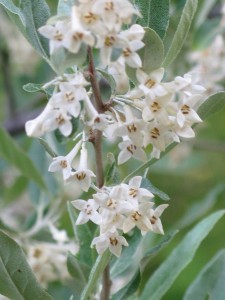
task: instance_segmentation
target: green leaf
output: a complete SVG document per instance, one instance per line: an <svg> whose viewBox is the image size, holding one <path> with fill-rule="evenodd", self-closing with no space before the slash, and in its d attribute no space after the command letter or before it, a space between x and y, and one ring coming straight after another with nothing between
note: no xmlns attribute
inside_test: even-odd
<svg viewBox="0 0 225 300"><path fill-rule="evenodd" d="M26 38L27 38L25 27L26 26L26 22L24 17L22 13L18 7L10 0L0 0L0 4L3 5L12 21L16 22L15 23L21 31Z"/></svg>
<svg viewBox="0 0 225 300"><path fill-rule="evenodd" d="M43 138L39 138L39 140L40 144L44 147L45 151L53 158L58 156L56 153L50 146Z"/></svg>
<svg viewBox="0 0 225 300"><path fill-rule="evenodd" d="M150 1L142 0L137 0L136 3L143 17L143 18L137 20L137 23L141 24L142 26L149 27L154 30L156 31L160 38L163 38L167 29L169 22L169 0L148 0Z"/></svg>
<svg viewBox="0 0 225 300"><path fill-rule="evenodd" d="M192 48L195 50L203 50L209 47L213 42L213 41L218 34L224 32L225 30L225 28L221 26L219 26L221 21L220 18L214 18L216 19L211 19L204 22L200 28L193 33L192 44Z"/></svg>
<svg viewBox="0 0 225 300"><path fill-rule="evenodd" d="M106 166L106 170L105 181L106 185L112 185L119 184L120 182L120 176L119 171L117 166L117 162L113 154L114 153L109 152L108 154L107 152L108 165Z"/></svg>
<svg viewBox="0 0 225 300"><path fill-rule="evenodd" d="M31 1L33 0L20 0L20 7L18 7L10 0L0 0L0 4L2 4L6 9L10 17L16 24L22 33L25 37L42 57L51 65L49 59L48 40L42 36L38 32L38 28L46 24L48 17L49 19L50 13L49 8L45 0Z"/></svg>
<svg viewBox="0 0 225 300"><path fill-rule="evenodd" d="M13 300L50 300L53 298L45 291L44 291L37 281L30 267L27 262L24 254L22 250L17 243L4 233L0 230L0 293Z"/></svg>
<svg viewBox="0 0 225 300"><path fill-rule="evenodd" d="M111 75L105 71L101 69L97 68L96 71L101 74L103 78L107 81L110 86L111 90L111 93L114 95L116 88L116 83L112 75Z"/></svg>
<svg viewBox="0 0 225 300"><path fill-rule="evenodd" d="M23 84L23 89L27 92L32 93L39 92L43 92L48 95L51 96L52 96L54 89L54 87L52 86L50 86L44 89L43 86L44 84L28 83L24 85Z"/></svg>
<svg viewBox="0 0 225 300"><path fill-rule="evenodd" d="M194 16L198 5L198 0L187 0L185 5L178 25L172 41L163 63L163 67L167 67L172 63L179 53L185 41L191 25Z"/></svg>
<svg viewBox="0 0 225 300"><path fill-rule="evenodd" d="M58 3L57 11L57 15L71 15L71 9L73 5L77 4L78 1L76 0L59 0Z"/></svg>
<svg viewBox="0 0 225 300"><path fill-rule="evenodd" d="M205 1L199 1L198 7L197 16L195 19L194 26L195 28L199 28L207 19L208 15L213 8L213 7L217 1L218 0L209 0Z"/></svg>
<svg viewBox="0 0 225 300"><path fill-rule="evenodd" d="M24 193L26 188L27 188L28 182L28 178L27 178L22 175L18 176L13 183L9 188L5 189L4 196L5 197L3 197L5 201L13 201L15 200Z"/></svg>
<svg viewBox="0 0 225 300"><path fill-rule="evenodd" d="M144 72L149 73L153 70L158 68L161 66L164 56L164 48L163 43L159 36L158 35L154 30L149 28L145 28L145 35L143 39L144 44L145 42L145 47L139 50L139 54L142 60L143 65L142 66L142 70L143 68Z"/></svg>
<svg viewBox="0 0 225 300"><path fill-rule="evenodd" d="M219 197L225 190L225 183L221 183L217 185L207 193L207 195L200 201L194 201L189 207L186 211L185 213L180 219L174 226L176 228L184 228L188 226L198 220L212 208L216 203Z"/></svg>
<svg viewBox="0 0 225 300"><path fill-rule="evenodd" d="M126 299L134 294L137 290L140 284L141 277L140 272L139 270L133 277L129 283L123 288L117 292L117 293L112 296L112 300L121 300Z"/></svg>
<svg viewBox="0 0 225 300"><path fill-rule="evenodd" d="M87 52L87 48L83 43L82 45L79 52L75 54L74 54L70 52L66 49L62 47L61 47L55 50L53 54L51 56L51 61L58 74L63 74L67 68L75 66L75 65L80 66L86 61Z"/></svg>
<svg viewBox="0 0 225 300"><path fill-rule="evenodd" d="M221 217L224 215L225 211L223 210L212 214L196 225L184 238L181 242L174 250L170 255L159 267L148 281L141 295L140 300L148 300L151 294L151 300L156 300L161 299L172 285L175 280L181 272L192 260L197 250L201 243Z"/></svg>
<svg viewBox="0 0 225 300"><path fill-rule="evenodd" d="M149 258L156 254L170 243L174 237L178 232L178 230L176 230L162 237L161 241L155 246L154 247L147 250L144 254L143 260L144 259L145 261L145 265L146 263L146 259L147 257L149 262Z"/></svg>
<svg viewBox="0 0 225 300"><path fill-rule="evenodd" d="M146 189L153 193L155 195L156 195L161 199L165 201L171 200L170 199L170 197L164 192L160 190L151 183L149 179L145 178L142 178L141 187Z"/></svg>
<svg viewBox="0 0 225 300"><path fill-rule="evenodd" d="M214 256L212 260L207 264L187 290L184 296L183 300L193 300L193 299L197 300L208 299L207 297L213 300L220 300L224 299L225 291L225 286L224 282L225 274L225 250L222 250Z"/></svg>
<svg viewBox="0 0 225 300"><path fill-rule="evenodd" d="M26 21L26 32L30 42L33 46L43 57L48 59L49 55L49 53L48 40L42 36L38 33L38 29L42 26L46 24L47 21L50 16L50 11L48 6L45 0L31 1L33 0L21 0L20 3L20 7L21 11L23 14Z"/></svg>
<svg viewBox="0 0 225 300"><path fill-rule="evenodd" d="M88 300L93 298L89 296L92 295L92 292L96 286L97 282L101 276L105 268L109 262L111 257L111 255L109 251L105 251L102 255L98 256L98 257L91 271L88 282L81 296L80 300Z"/></svg>
<svg viewBox="0 0 225 300"><path fill-rule="evenodd" d="M77 258L69 252L68 254L67 261L67 267L69 272L73 278L84 283L85 284L87 283L89 274L90 272L90 267L87 265L83 263L79 262Z"/></svg>
<svg viewBox="0 0 225 300"><path fill-rule="evenodd" d="M69 201L67 206L69 214L72 223L75 236L75 238L79 244L80 249L77 255L76 256L79 261L86 264L91 267L93 265L92 258L92 251L90 247L91 243L93 239L93 235L88 225L88 224L77 225L75 224L78 216L78 214L76 210Z"/></svg>
<svg viewBox="0 0 225 300"><path fill-rule="evenodd" d="M154 30L149 28L145 28L145 35L143 39L145 46L141 49L138 52L142 61L142 68L144 72L149 73L155 69L159 68L161 65L164 58L164 48L163 43L159 36L158 35ZM136 78L136 69L128 66L126 66L126 71L128 76L134 84L137 84L138 82Z"/></svg>
<svg viewBox="0 0 225 300"><path fill-rule="evenodd" d="M45 189L46 189L46 186L44 180L43 180L41 175L31 160L26 154L26 153L22 151L5 131L1 128L0 129L0 157L1 157L17 168L23 175L29 179L34 181L40 188Z"/></svg>
<svg viewBox="0 0 225 300"><path fill-rule="evenodd" d="M224 108L225 104L225 92L218 92L208 97L203 104L199 107L198 112L199 116L204 120L214 114L220 111Z"/></svg>

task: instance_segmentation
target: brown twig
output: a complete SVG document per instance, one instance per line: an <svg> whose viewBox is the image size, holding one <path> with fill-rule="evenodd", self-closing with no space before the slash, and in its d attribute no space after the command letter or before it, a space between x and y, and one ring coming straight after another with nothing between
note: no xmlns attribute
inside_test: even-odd
<svg viewBox="0 0 225 300"><path fill-rule="evenodd" d="M95 68L93 56L91 47L88 48L89 62L89 73L93 94L94 105L98 113L103 113L106 109L102 100L99 84L97 78L96 70ZM94 130L94 140L92 137L92 143L94 147L95 152L96 164L96 175L97 185L100 189L104 184L104 171L103 167L102 146L102 132L98 130ZM110 279L109 265L107 265L103 273L102 282L102 290L100 299L103 300L108 300L110 295L111 282Z"/></svg>

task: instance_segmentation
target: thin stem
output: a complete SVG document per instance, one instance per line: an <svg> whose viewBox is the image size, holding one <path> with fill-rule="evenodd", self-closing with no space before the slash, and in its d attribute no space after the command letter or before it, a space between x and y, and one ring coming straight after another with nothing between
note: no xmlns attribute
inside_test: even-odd
<svg viewBox="0 0 225 300"><path fill-rule="evenodd" d="M103 103L100 91L99 83L98 83L96 71L91 47L88 48L89 62L89 70L91 86L92 86L94 105L98 113L104 113L105 109L104 103ZM104 171L103 167L102 146L102 132L98 130L94 130L94 136L92 140L93 146L94 146L96 163L96 175L97 187L100 188L104 185ZM107 265L104 270L102 280L102 286L103 284L101 295L101 300L108 300L110 295L110 289L111 285L109 269L109 265Z"/></svg>
<svg viewBox="0 0 225 300"><path fill-rule="evenodd" d="M108 264L105 269L103 273L102 283L103 287L101 293L100 300L105 300L109 299L110 293L111 284L110 275L110 271L109 264Z"/></svg>
<svg viewBox="0 0 225 300"><path fill-rule="evenodd" d="M104 105L102 99L99 85L97 79L96 69L95 68L93 56L91 47L88 47L89 63L89 70L90 80L92 88L93 91L95 108L97 109L98 113L100 113L104 112Z"/></svg>

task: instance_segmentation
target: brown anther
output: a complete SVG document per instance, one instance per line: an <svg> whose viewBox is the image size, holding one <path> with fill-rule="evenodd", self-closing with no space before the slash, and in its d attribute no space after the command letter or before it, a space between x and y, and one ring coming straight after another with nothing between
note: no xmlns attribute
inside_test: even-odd
<svg viewBox="0 0 225 300"><path fill-rule="evenodd" d="M91 215L92 214L92 210L89 204L87 204L86 208L84 210L87 215Z"/></svg>
<svg viewBox="0 0 225 300"><path fill-rule="evenodd" d="M41 257L42 253L43 253L42 250L37 248L38 249L35 249L33 256L33 257L37 258Z"/></svg>
<svg viewBox="0 0 225 300"><path fill-rule="evenodd" d="M140 213L136 211L136 212L132 214L132 218L134 221L138 221L140 219L141 215Z"/></svg>
<svg viewBox="0 0 225 300"><path fill-rule="evenodd" d="M138 192L138 190L133 188L130 188L128 194L134 198L137 196Z"/></svg>
<svg viewBox="0 0 225 300"><path fill-rule="evenodd" d="M190 107L189 106L185 104L185 105L182 106L181 111L183 114L189 114L190 112Z"/></svg>
<svg viewBox="0 0 225 300"><path fill-rule="evenodd" d="M116 246L118 244L118 240L115 238L109 238L110 242L110 243L112 246Z"/></svg>
<svg viewBox="0 0 225 300"><path fill-rule="evenodd" d="M114 8L114 3L110 1L108 2L106 2L105 5L104 9L107 11L111 11L110 10L112 11Z"/></svg>
<svg viewBox="0 0 225 300"><path fill-rule="evenodd" d="M132 125L128 125L127 128L130 133L138 131L137 130L137 128L135 124L130 124Z"/></svg>
<svg viewBox="0 0 225 300"><path fill-rule="evenodd" d="M61 33L57 30L54 36L54 39L58 41L62 41L63 39L63 34Z"/></svg>
<svg viewBox="0 0 225 300"><path fill-rule="evenodd" d="M81 173L76 174L76 178L80 181L85 179L86 175L87 174L83 172L79 172Z"/></svg>
<svg viewBox="0 0 225 300"><path fill-rule="evenodd" d="M63 168L67 168L68 165L66 160L62 160L60 163L60 166Z"/></svg>
<svg viewBox="0 0 225 300"><path fill-rule="evenodd" d="M93 23L99 19L99 17L91 12L89 12L85 14L84 17L84 21L88 24L89 24Z"/></svg>
<svg viewBox="0 0 225 300"><path fill-rule="evenodd" d="M157 219L155 216L152 216L150 220L151 224L155 225L154 224L156 223Z"/></svg>
<svg viewBox="0 0 225 300"><path fill-rule="evenodd" d="M84 33L80 33L78 32L73 34L73 39L76 41L82 40L84 35L82 34Z"/></svg>
<svg viewBox="0 0 225 300"><path fill-rule="evenodd" d="M151 105L150 107L151 107L153 112L156 112L160 110L161 108L160 104L158 102L154 101Z"/></svg>
<svg viewBox="0 0 225 300"><path fill-rule="evenodd" d="M123 51L123 56L125 57L129 57L132 53L132 52L129 48L125 48Z"/></svg>
<svg viewBox="0 0 225 300"><path fill-rule="evenodd" d="M56 118L56 121L58 125L62 125L64 122L65 124L65 120L61 114Z"/></svg>
<svg viewBox="0 0 225 300"><path fill-rule="evenodd" d="M113 199L108 199L106 204L107 206L107 207L111 208L115 208L116 206L116 201L111 200Z"/></svg>
<svg viewBox="0 0 225 300"><path fill-rule="evenodd" d="M73 92L66 92L65 95L66 101L69 102L73 102L75 100L75 96L74 96Z"/></svg>
<svg viewBox="0 0 225 300"><path fill-rule="evenodd" d="M105 43L104 41L105 46L109 47L113 46L115 42L115 38L112 36L107 36L105 39Z"/></svg>
<svg viewBox="0 0 225 300"><path fill-rule="evenodd" d="M156 139L160 136L160 132L158 128L157 129L156 127L152 129L150 133L152 138L155 139Z"/></svg>
<svg viewBox="0 0 225 300"><path fill-rule="evenodd" d="M156 82L154 80L150 79L149 79L145 82L145 86L149 88L153 88L151 87L155 86Z"/></svg>
<svg viewBox="0 0 225 300"><path fill-rule="evenodd" d="M101 121L99 117L96 117L94 121L94 123L100 123L100 121Z"/></svg>
<svg viewBox="0 0 225 300"><path fill-rule="evenodd" d="M131 153L133 156L133 154L137 147L135 145L131 144L131 145L127 147L127 151Z"/></svg>

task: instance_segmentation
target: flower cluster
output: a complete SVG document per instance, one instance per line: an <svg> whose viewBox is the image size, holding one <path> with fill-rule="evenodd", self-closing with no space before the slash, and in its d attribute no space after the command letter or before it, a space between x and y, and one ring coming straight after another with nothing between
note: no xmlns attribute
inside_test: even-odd
<svg viewBox="0 0 225 300"><path fill-rule="evenodd" d="M206 90L196 83L195 78L190 74L176 77L173 81L167 82L165 71L162 67L149 71L144 69L144 63L139 50L145 47L144 41L145 31L143 27L137 24L127 25L131 24L134 16L141 16L130 0L79 0L76 6L72 7L70 16L63 18L55 19L39 29L40 33L49 39L50 47L50 52L53 56L61 48L75 56L82 52L89 55L89 70L84 66L73 66L66 72L49 83L44 85L43 90L51 86L54 90L44 110L37 118L26 123L26 131L29 136L40 136L57 128L65 137L70 137L73 132L73 119L79 119L81 131L75 138L76 143L73 149L65 156L54 157L53 161L49 167L50 172L62 171L64 182L77 182L83 191L87 192L91 186L95 174L88 168L86 142L95 142L93 137L96 131L101 131L103 137L108 140L114 140L121 137L119 144L118 164L123 164L132 157L141 161L147 160L146 148L153 158L160 158L160 154L172 142L180 143L180 138L190 138L195 136L192 125L202 121L196 112L203 100L202 94ZM90 200L73 200L73 206L81 211L76 224L82 224L90 220L100 226L100 236L93 239L92 245L96 245L97 251L101 253L107 248L118 257L121 253L122 245L127 246L127 242L121 234L126 233L136 226L140 229L143 234L149 231L163 234L162 224L159 217L168 205L161 205L154 209L151 201L153 194L145 189L141 188L141 177L135 177L128 183L110 187L102 186ZM96 93L93 78L97 81L97 87L104 72L113 92L107 104L101 101L101 110L96 103ZM132 70L135 86L130 85L129 70ZM79 164L75 165L74 159L80 154ZM93 58L93 48L97 57Z"/></svg>
<svg viewBox="0 0 225 300"><path fill-rule="evenodd" d="M66 264L68 251L73 252L78 249L74 242L69 242L69 238L64 230L58 230L55 226L51 224L50 229L52 236L55 242L44 242L38 241L27 244L25 248L27 255L28 261L38 280L44 287L47 287L47 283L58 280L65 280L69 278L69 274L67 270Z"/></svg>
<svg viewBox="0 0 225 300"><path fill-rule="evenodd" d="M150 231L155 233L164 234L160 217L167 206L167 204L161 205L154 209L154 202L151 202L154 196L151 192L144 188L141 188L142 176L136 176L129 181L129 184L122 184L111 187L104 187L95 194L94 193L93 198L86 201L81 199L72 201L74 207L81 211L76 221L76 225L84 224L90 220L91 221L100 226L100 236L94 238L92 242L92 246L96 246L98 253L101 254L108 248L115 256L120 256L122 248L122 246L129 246L126 240L122 235L122 233L129 233L134 227L138 227L142 234L144 234Z"/></svg>

